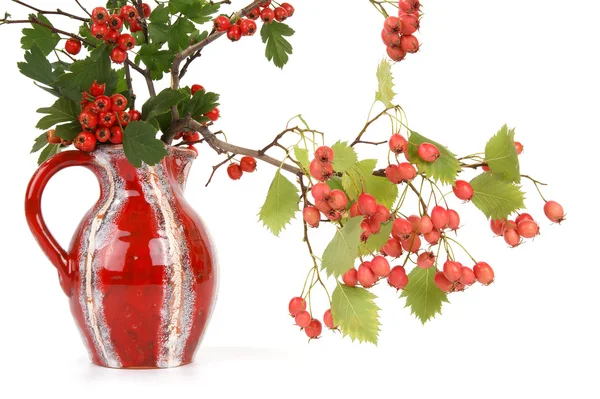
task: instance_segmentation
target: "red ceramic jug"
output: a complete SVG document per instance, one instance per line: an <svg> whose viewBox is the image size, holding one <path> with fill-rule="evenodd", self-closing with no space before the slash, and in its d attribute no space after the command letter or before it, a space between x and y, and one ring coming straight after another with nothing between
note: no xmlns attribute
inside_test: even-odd
<svg viewBox="0 0 600 399"><path fill-rule="evenodd" d="M159 164L136 169L126 159L122 146L104 146L91 153L68 151L60 153L42 164L31 180L26 197L26 213L29 226L38 243L57 269L61 285L69 300L72 313L81 332L93 363L114 368L162 368L180 366L191 362L212 311L215 297L217 271L210 240L202 221L183 198L186 179L196 153L190 150L169 147L167 156ZM46 184L55 173L69 166L83 166L93 171L100 182L100 199L84 217L73 237L69 251L63 250L49 231L41 214L41 197Z"/></svg>

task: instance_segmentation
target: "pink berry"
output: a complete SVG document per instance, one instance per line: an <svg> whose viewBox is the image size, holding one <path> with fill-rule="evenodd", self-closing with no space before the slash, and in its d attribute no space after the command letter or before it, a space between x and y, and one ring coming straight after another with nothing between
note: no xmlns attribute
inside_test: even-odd
<svg viewBox="0 0 600 399"><path fill-rule="evenodd" d="M403 14L399 16L400 22L402 27L401 32L402 35L411 35L415 33L419 29L420 25L419 18L412 14Z"/></svg>
<svg viewBox="0 0 600 399"><path fill-rule="evenodd" d="M400 184L403 180L403 179L400 173L398 165L389 165L386 169L385 171L386 177L389 181L395 184Z"/></svg>
<svg viewBox="0 0 600 399"><path fill-rule="evenodd" d="M448 226L449 220L449 216L447 210L440 206L435 206L431 213L431 219L433 224L438 230L442 230Z"/></svg>
<svg viewBox="0 0 600 399"><path fill-rule="evenodd" d="M307 336L311 339L315 339L319 337L321 335L322 331L322 325L320 321L316 319L313 319L308 326L304 330Z"/></svg>
<svg viewBox="0 0 600 399"><path fill-rule="evenodd" d="M303 298L299 297L293 297L289 304L289 313L294 317L301 311L306 310L306 302Z"/></svg>
<svg viewBox="0 0 600 399"><path fill-rule="evenodd" d="M444 263L443 272L444 274L447 279L452 282L456 282L460 279L462 275L462 271L461 270L462 266L457 262L451 261L452 260L448 260Z"/></svg>
<svg viewBox="0 0 600 399"><path fill-rule="evenodd" d="M328 200L330 195L331 191L330 187L325 183L320 182L315 184L314 184L312 188L311 189L311 193L315 201Z"/></svg>
<svg viewBox="0 0 600 399"><path fill-rule="evenodd" d="M391 151L396 154L400 154L406 151L408 147L408 143L406 139L401 135L398 133L392 135L389 141L389 146Z"/></svg>
<svg viewBox="0 0 600 399"><path fill-rule="evenodd" d="M439 149L435 145L428 143L421 143L418 148L418 155L422 160L426 162L431 163L435 162L440 156Z"/></svg>
<svg viewBox="0 0 600 399"><path fill-rule="evenodd" d="M419 236L413 233L411 233L409 237L406 239L401 241L404 250L408 252L417 253L421 247L421 240Z"/></svg>
<svg viewBox="0 0 600 399"><path fill-rule="evenodd" d="M392 236L397 239L405 239L409 237L412 232L412 227L411 223L407 220L402 218L398 218L394 220L392 230Z"/></svg>
<svg viewBox="0 0 600 399"><path fill-rule="evenodd" d="M416 176L417 172L413 164L406 162L398 164L398 171L403 182L404 181L409 181L413 180Z"/></svg>
<svg viewBox="0 0 600 399"><path fill-rule="evenodd" d="M329 179L333 174L333 169L331 164L323 164L316 159L311 162L310 167L310 175L317 180L321 181L325 181Z"/></svg>
<svg viewBox="0 0 600 399"><path fill-rule="evenodd" d="M549 220L555 223L560 223L565 220L565 216L563 208L560 204L554 201L547 201L544 206L544 212Z"/></svg>
<svg viewBox="0 0 600 399"><path fill-rule="evenodd" d="M504 219L500 220L496 220L492 219L491 221L490 219L490 227L493 233L499 236L503 235L504 231L506 227L506 222Z"/></svg>
<svg viewBox="0 0 600 399"><path fill-rule="evenodd" d="M473 271L477 280L482 284L486 286L490 284L494 281L494 272L490 265L485 262L479 262L473 267Z"/></svg>
<svg viewBox="0 0 600 399"><path fill-rule="evenodd" d="M319 210L315 207L311 206L309 206L303 209L303 217L307 224L312 227L315 228L319 226L320 220L320 214Z"/></svg>
<svg viewBox="0 0 600 399"><path fill-rule="evenodd" d="M421 234L427 234L431 232L434 228L433 222L432 222L430 217L428 215L424 215L419 222L418 228L418 232Z"/></svg>
<svg viewBox="0 0 600 399"><path fill-rule="evenodd" d="M423 252L418 256L417 261L417 266L423 269L427 269L433 266L435 262L435 256L433 252Z"/></svg>
<svg viewBox="0 0 600 399"><path fill-rule="evenodd" d="M371 195L366 193L361 193L358 198L358 207L361 213L366 216L372 216L377 210L377 203L375 198Z"/></svg>
<svg viewBox="0 0 600 399"><path fill-rule="evenodd" d="M377 278L371 268L371 262L366 261L361 264L358 269L358 280L364 288L369 288L373 286L377 282Z"/></svg>
<svg viewBox="0 0 600 399"><path fill-rule="evenodd" d="M430 245L434 245L438 244L439 240L441 237L441 232L438 230L434 228L431 232L424 234L424 238Z"/></svg>
<svg viewBox="0 0 600 399"><path fill-rule="evenodd" d="M330 329L335 329L338 327L334 325L333 315L332 317L331 309L329 309L324 313L323 320L324 324Z"/></svg>
<svg viewBox="0 0 600 399"><path fill-rule="evenodd" d="M465 266L464 266L462 267L461 268L461 277L459 281L462 284L466 286L473 285L476 280L474 272L469 268Z"/></svg>
<svg viewBox="0 0 600 399"><path fill-rule="evenodd" d="M376 208L376 211L372 218L376 221L380 223L384 223L389 220L391 216L390 212L387 207L383 206L385 205L378 204Z"/></svg>
<svg viewBox="0 0 600 399"><path fill-rule="evenodd" d="M408 53L415 53L419 51L420 45L418 40L415 36L411 35L404 35L402 36L401 37L400 46L402 50Z"/></svg>
<svg viewBox="0 0 600 399"><path fill-rule="evenodd" d="M512 227L508 227L504 232L503 236L506 243L513 248L518 246L521 242L521 238L516 228Z"/></svg>
<svg viewBox="0 0 600 399"><path fill-rule="evenodd" d="M303 311L298 312L296 316L295 317L295 321L296 323L299 327L304 328L308 327L312 319L311 315L308 312L303 310Z"/></svg>
<svg viewBox="0 0 600 399"><path fill-rule="evenodd" d="M463 180L457 180L453 186L453 190L456 197L464 201L468 201L471 200L474 194L474 190L471 185L471 184Z"/></svg>
<svg viewBox="0 0 600 399"><path fill-rule="evenodd" d="M515 222L517 225L521 222L526 220L533 221L534 221L533 217L530 214L526 213L520 213L515 220Z"/></svg>
<svg viewBox="0 0 600 399"><path fill-rule="evenodd" d="M524 238L533 238L539 234L539 227L535 221L527 220L523 220L518 224L517 231L520 236Z"/></svg>
<svg viewBox="0 0 600 399"><path fill-rule="evenodd" d="M396 266L392 268L388 276L388 284L398 290L405 288L408 283L408 277L405 270L403 266Z"/></svg>
<svg viewBox="0 0 600 399"><path fill-rule="evenodd" d="M377 256L372 259L371 264L371 269L375 276L380 278L385 277L390 273L390 266L388 261L382 256Z"/></svg>
<svg viewBox="0 0 600 399"><path fill-rule="evenodd" d="M394 238L390 238L387 242L382 248L382 252L386 255L393 258L397 258L401 256L403 251L402 248L401 244L398 240Z"/></svg>
<svg viewBox="0 0 600 399"><path fill-rule="evenodd" d="M454 210L449 209L447 210L448 220L448 228L454 231L456 231L460 226L460 217L458 213Z"/></svg>
<svg viewBox="0 0 600 399"><path fill-rule="evenodd" d="M333 151L330 147L326 146L320 146L315 152L315 159L317 159L320 163L327 164L332 162L334 158L334 153Z"/></svg>
<svg viewBox="0 0 600 399"><path fill-rule="evenodd" d="M339 189L335 189L330 192L330 194L328 202L332 209L337 210L345 210L348 203L348 199L345 193Z"/></svg>
<svg viewBox="0 0 600 399"><path fill-rule="evenodd" d="M434 277L434 282L438 288L444 292L448 293L452 291L454 287L453 288L453 283L448 280L445 276L443 272L437 272Z"/></svg>
<svg viewBox="0 0 600 399"><path fill-rule="evenodd" d="M345 285L352 287L355 287L358 283L358 277L357 270L353 268L349 270L343 275L342 279Z"/></svg>

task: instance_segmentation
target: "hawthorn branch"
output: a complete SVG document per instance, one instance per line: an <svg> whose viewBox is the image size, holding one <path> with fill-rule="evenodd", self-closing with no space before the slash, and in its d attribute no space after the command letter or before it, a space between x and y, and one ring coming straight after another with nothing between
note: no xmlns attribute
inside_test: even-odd
<svg viewBox="0 0 600 399"><path fill-rule="evenodd" d="M235 154L232 154L226 158L224 161L214 166L211 174L205 186L206 188L210 184L217 170L222 166L230 161L235 157Z"/></svg>
<svg viewBox="0 0 600 399"><path fill-rule="evenodd" d="M81 4L79 0L75 0L75 1L80 8L91 18L92 18L92 16L87 9L83 6Z"/></svg>
<svg viewBox="0 0 600 399"><path fill-rule="evenodd" d="M55 11L45 10L40 9L30 5L18 0L12 0L12 1L25 7L35 11L43 15L59 15L85 22L89 22L91 20L89 19L80 17L76 15L65 12L59 9Z"/></svg>
<svg viewBox="0 0 600 399"><path fill-rule="evenodd" d="M124 68L127 85L130 96L131 102L130 101L131 109L135 109L135 106L136 96L133 90L132 80L131 75L130 67L129 64L125 63Z"/></svg>
<svg viewBox="0 0 600 399"><path fill-rule="evenodd" d="M149 39L148 26L146 21L144 17L144 13L142 3L140 0L133 0L133 3L138 12L139 17L140 15L139 21L142 28L146 43L149 43Z"/></svg>
<svg viewBox="0 0 600 399"><path fill-rule="evenodd" d="M368 143L360 141L362 137L366 132L370 125L376 121L381 117L386 114L390 110L394 108L392 106L391 108L387 108L381 112L376 116L372 119L367 122L356 138L350 146L352 147L362 142L362 143Z"/></svg>

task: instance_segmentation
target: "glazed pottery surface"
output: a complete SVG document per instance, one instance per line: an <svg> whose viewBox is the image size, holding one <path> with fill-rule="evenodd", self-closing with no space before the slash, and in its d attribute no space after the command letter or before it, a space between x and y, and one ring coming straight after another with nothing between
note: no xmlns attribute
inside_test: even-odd
<svg viewBox="0 0 600 399"><path fill-rule="evenodd" d="M26 197L26 213L30 229L38 242L58 271L61 286L69 299L71 310L93 363L103 366L117 368L168 368L190 363L203 334L215 301L217 266L209 237L201 220L184 199L183 193L187 176L195 155L194 151L169 147L169 154L159 164L136 169L127 161L122 146L103 146L91 153L76 151L62 152L42 164L31 180ZM93 171L100 183L100 198L79 224L68 251L61 248L44 223L41 212L41 197L46 184L55 173L69 166L83 166Z"/></svg>

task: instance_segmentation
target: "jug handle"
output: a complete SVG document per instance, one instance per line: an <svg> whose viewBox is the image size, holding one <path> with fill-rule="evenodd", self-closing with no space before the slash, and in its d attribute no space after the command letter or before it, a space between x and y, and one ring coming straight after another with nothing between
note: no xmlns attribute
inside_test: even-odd
<svg viewBox="0 0 600 399"><path fill-rule="evenodd" d="M25 204L25 210L27 222L32 233L38 243L48 258L58 271L61 285L66 295L70 297L72 292L72 270L69 269L67 252L63 249L50 232L43 218L41 207L42 196L45 188L50 179L58 172L65 168L73 166L83 166L94 171L96 164L92 156L88 153L80 151L66 151L56 155L42 163L31 179L26 193Z"/></svg>

